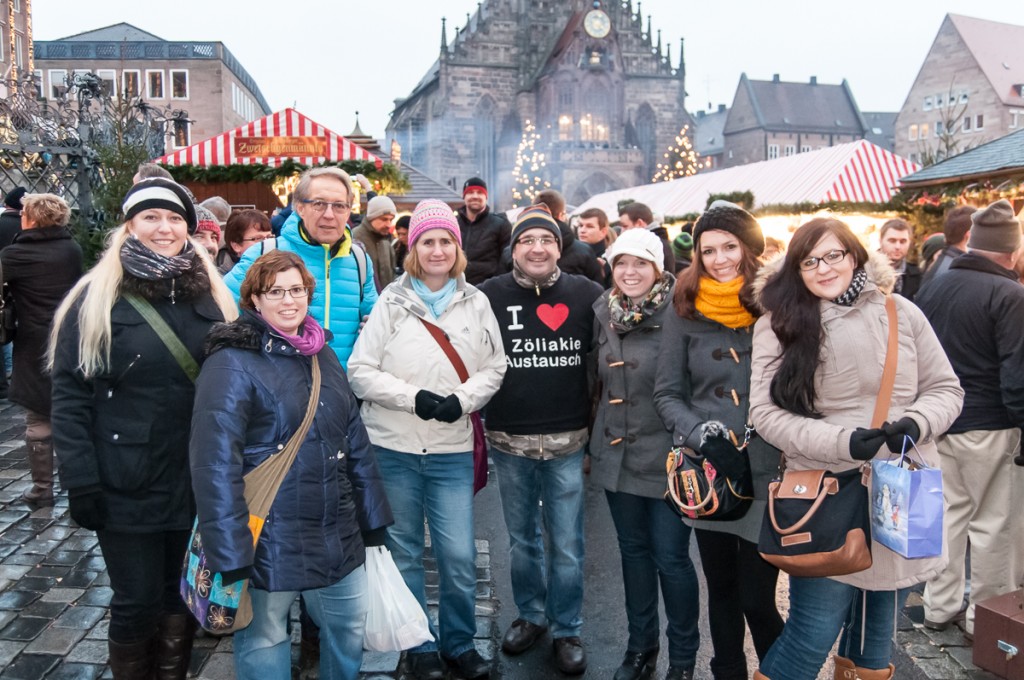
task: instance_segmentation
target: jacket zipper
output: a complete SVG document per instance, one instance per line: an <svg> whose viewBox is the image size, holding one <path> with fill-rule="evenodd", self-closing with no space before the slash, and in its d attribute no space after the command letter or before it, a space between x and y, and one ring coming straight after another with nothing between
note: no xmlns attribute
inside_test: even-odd
<svg viewBox="0 0 1024 680"><path fill-rule="evenodd" d="M325 282L324 305L324 322L323 326L325 329L330 328L331 290L331 281L330 277L331 261L329 249L327 246L324 246L325 266Z"/></svg>
<svg viewBox="0 0 1024 680"><path fill-rule="evenodd" d="M124 369L109 386L107 394L108 399L113 397L114 390L132 367L136 364L141 357L141 354L136 354L135 356Z"/></svg>

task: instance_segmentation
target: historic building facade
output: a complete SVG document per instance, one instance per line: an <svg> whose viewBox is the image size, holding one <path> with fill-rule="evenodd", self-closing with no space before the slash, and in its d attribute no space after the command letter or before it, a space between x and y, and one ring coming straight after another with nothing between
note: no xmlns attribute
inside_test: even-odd
<svg viewBox="0 0 1024 680"><path fill-rule="evenodd" d="M694 126L685 109L685 70L681 47L677 64L673 64L670 47L662 45L660 32L652 36L650 16L645 24L631 0L604 2L585 0L485 0L450 43L442 24L441 54L412 93L397 102L386 132L388 140L399 142L404 161L456 189L470 176L479 176L489 183L492 203L501 209L512 206L513 171L524 134L535 129L535 149L544 154L544 165L534 174L563 192L570 204L578 204L594 193L649 182L663 153L684 125Z"/></svg>

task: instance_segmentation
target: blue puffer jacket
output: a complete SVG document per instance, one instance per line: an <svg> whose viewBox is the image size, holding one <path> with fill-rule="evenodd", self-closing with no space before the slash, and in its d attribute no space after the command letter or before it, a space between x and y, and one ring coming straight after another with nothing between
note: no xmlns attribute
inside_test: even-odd
<svg viewBox="0 0 1024 680"><path fill-rule="evenodd" d="M365 551L361 533L383 528L393 521L376 462L352 392L334 353L326 345L318 355L323 380L315 419L276 496L255 550L248 524L248 513L243 497L243 475L280 450L299 427L306 411L311 383L311 358L300 355L290 344L270 333L263 320L247 312L237 322L217 325L208 337L208 356L197 382L190 443L190 460L200 528L211 571L225 572L252 566L252 586L269 591L302 591L334 584L365 561Z"/></svg>
<svg viewBox="0 0 1024 680"><path fill-rule="evenodd" d="M299 254L316 281L316 289L308 312L326 329L331 331L335 337L330 343L343 367L347 367L347 363L358 335L360 319L371 312L378 297L374 283L372 264L366 258L366 278L360 295L359 268L351 251L352 237L346 230L346 238L339 244L333 246L323 245L312 241L301 226L298 214L294 212L286 222L277 241L277 248ZM226 275L224 281L237 299L242 283L250 266L264 251L266 243L256 243L244 252L241 259Z"/></svg>

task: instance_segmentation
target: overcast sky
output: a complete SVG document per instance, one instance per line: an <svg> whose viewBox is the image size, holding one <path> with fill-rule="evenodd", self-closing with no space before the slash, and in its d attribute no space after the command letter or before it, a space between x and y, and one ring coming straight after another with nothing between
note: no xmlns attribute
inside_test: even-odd
<svg viewBox="0 0 1024 680"><path fill-rule="evenodd" d="M351 131L358 110L363 131L382 139L394 99L407 96L438 55L442 15L448 18L449 41L477 7L477 0L304 0L274 1L178 0L168 3L116 0L84 4L79 0L37 0L32 4L34 38L49 40L125 21L168 40L214 40L223 42L253 76L273 111L292 106L342 135ZM837 83L846 78L862 111L898 111L947 12L1024 25L1024 2L1005 0L948 0L944 3L915 0L860 0L856 2L777 0L722 0L690 3L679 0L643 0L643 15L652 15L653 30L661 29L663 42L671 44L674 64L678 61L679 38L686 39L687 108L692 111L731 103L741 73L765 81L778 72L783 80L803 81L815 74L821 83Z"/></svg>

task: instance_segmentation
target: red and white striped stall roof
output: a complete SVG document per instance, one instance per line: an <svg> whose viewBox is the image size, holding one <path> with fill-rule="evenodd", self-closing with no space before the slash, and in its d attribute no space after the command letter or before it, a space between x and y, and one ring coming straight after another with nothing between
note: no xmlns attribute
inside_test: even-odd
<svg viewBox="0 0 1024 680"><path fill-rule="evenodd" d="M158 158L154 162L173 166L192 165L204 167L217 165L258 164L276 167L289 160L310 166L329 161L357 160L374 162L379 169L382 165L381 159L354 143L314 121L292 108L287 108L206 140Z"/></svg>
<svg viewBox="0 0 1024 680"><path fill-rule="evenodd" d="M753 193L756 207L775 204L820 203L831 201L885 203L893 197L899 179L920 169L918 165L864 140L776 159L700 174L671 181L617 190L593 196L575 210L575 215L591 207L603 209L612 221L618 219L617 206L619 200L630 198L645 203L655 212L664 215L679 215L705 211L708 195L748 190Z"/></svg>

